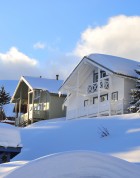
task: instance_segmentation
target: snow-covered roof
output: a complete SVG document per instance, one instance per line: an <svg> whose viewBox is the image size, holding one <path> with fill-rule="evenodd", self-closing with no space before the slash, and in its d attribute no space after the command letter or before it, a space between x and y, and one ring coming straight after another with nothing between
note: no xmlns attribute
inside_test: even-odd
<svg viewBox="0 0 140 178"><path fill-rule="evenodd" d="M84 58L90 59L88 60L92 61L102 67L114 73L127 76L130 77L138 78L138 74L134 71L138 68L138 66L140 63L140 62L137 62L137 61L124 58L110 55L102 54L91 54L87 56Z"/></svg>
<svg viewBox="0 0 140 178"><path fill-rule="evenodd" d="M140 62L133 60L120 57L104 54L98 54L94 53L84 57L83 58L79 63L68 77L64 82L62 86L59 88L59 92L60 90L63 94L65 91L65 89L63 89L67 86L68 88L70 85L74 85L76 82L76 78L75 74L78 75L76 71L80 71L80 75L81 81L83 77L84 79L85 73L89 71L89 70L88 66L87 69L85 64L89 63L88 64L92 67L93 64L93 67L101 68L99 69L104 70L107 72L111 74L120 75L124 77L130 78L133 79L138 79L139 77L135 70L140 67Z"/></svg>
<svg viewBox="0 0 140 178"><path fill-rule="evenodd" d="M10 125L11 124L0 123L0 146L7 147L21 147L21 141L19 129L14 126Z"/></svg>
<svg viewBox="0 0 140 178"><path fill-rule="evenodd" d="M51 93L58 93L58 89L59 89L63 82L62 80L50 79L39 77L33 77L27 76L23 76L22 78L27 84L30 88L35 89L40 89L49 91Z"/></svg>

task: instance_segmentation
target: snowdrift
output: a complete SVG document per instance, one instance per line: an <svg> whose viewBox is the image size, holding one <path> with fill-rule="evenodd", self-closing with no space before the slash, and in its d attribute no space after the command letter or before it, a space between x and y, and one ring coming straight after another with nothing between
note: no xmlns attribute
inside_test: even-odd
<svg viewBox="0 0 140 178"><path fill-rule="evenodd" d="M140 178L139 166L135 165L135 164L124 161L114 157L91 151L72 151L70 152L65 152L52 155L40 158L30 162L10 173L4 178L28 178L47 178L96 178Z"/></svg>

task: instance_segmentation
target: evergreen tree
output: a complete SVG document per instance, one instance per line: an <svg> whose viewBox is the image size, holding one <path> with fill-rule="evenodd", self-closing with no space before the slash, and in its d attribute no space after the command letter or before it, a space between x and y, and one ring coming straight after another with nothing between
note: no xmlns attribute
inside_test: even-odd
<svg viewBox="0 0 140 178"><path fill-rule="evenodd" d="M11 97L10 97L9 93L6 92L4 88L4 86L2 86L0 90L0 107L3 108L3 105L11 103L10 102Z"/></svg>
<svg viewBox="0 0 140 178"><path fill-rule="evenodd" d="M4 86L2 86L0 90L0 120L6 119L4 118L6 117L3 109L3 105L10 103L10 100L11 98L8 92L7 94L4 88Z"/></svg>
<svg viewBox="0 0 140 178"><path fill-rule="evenodd" d="M140 112L140 80L139 78L136 82L136 88L135 89L131 89L130 95L131 95L130 107L127 109L132 113ZM140 70L139 69L137 70L134 71L139 75L140 75Z"/></svg>

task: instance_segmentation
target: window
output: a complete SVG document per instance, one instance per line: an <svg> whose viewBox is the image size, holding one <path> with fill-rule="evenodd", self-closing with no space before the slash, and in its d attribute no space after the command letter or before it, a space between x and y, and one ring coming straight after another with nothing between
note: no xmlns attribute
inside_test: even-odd
<svg viewBox="0 0 140 178"><path fill-rule="evenodd" d="M107 101L108 99L108 94L104 94L106 95L101 95L100 98L100 102ZM93 104L97 104L98 102L98 97L93 97Z"/></svg>
<svg viewBox="0 0 140 178"><path fill-rule="evenodd" d="M106 72L105 71L101 71L101 72L100 76L101 74L101 78L106 77Z"/></svg>
<svg viewBox="0 0 140 178"><path fill-rule="evenodd" d="M84 107L88 106L88 100L84 100Z"/></svg>
<svg viewBox="0 0 140 178"><path fill-rule="evenodd" d="M40 93L41 95L40 90L35 90L35 94L34 99L39 99L40 97Z"/></svg>
<svg viewBox="0 0 140 178"><path fill-rule="evenodd" d="M112 100L118 100L118 92L113 92L112 95Z"/></svg>
<svg viewBox="0 0 140 178"><path fill-rule="evenodd" d="M99 82L98 81L98 73L93 73L93 83Z"/></svg>
<svg viewBox="0 0 140 178"><path fill-rule="evenodd" d="M98 97L93 97L93 104L97 104L98 102Z"/></svg>
<svg viewBox="0 0 140 178"><path fill-rule="evenodd" d="M107 101L108 99L108 94L104 94L106 95L101 95L100 98L100 102Z"/></svg>
<svg viewBox="0 0 140 178"><path fill-rule="evenodd" d="M93 71L93 83L98 82L98 73L94 73ZM105 71L100 71L100 77L103 78L107 76Z"/></svg>

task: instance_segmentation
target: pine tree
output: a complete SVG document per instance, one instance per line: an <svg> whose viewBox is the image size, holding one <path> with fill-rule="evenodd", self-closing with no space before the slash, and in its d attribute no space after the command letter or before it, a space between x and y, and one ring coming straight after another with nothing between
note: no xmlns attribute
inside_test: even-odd
<svg viewBox="0 0 140 178"><path fill-rule="evenodd" d="M130 107L127 109L132 113L140 112L140 80L139 78L136 82L136 88L135 89L131 89L130 96L131 96ZM138 69L134 71L139 75L140 75L140 70Z"/></svg>
<svg viewBox="0 0 140 178"><path fill-rule="evenodd" d="M0 120L3 120L5 118L5 114L3 108L3 107L5 104L9 104L10 102L11 97L10 96L8 92L7 94L4 88L4 86L2 86L0 90Z"/></svg>
<svg viewBox="0 0 140 178"><path fill-rule="evenodd" d="M10 102L10 100L11 98L8 92L7 94L4 88L4 86L2 86L0 90L0 106L2 109L3 105L11 103Z"/></svg>

